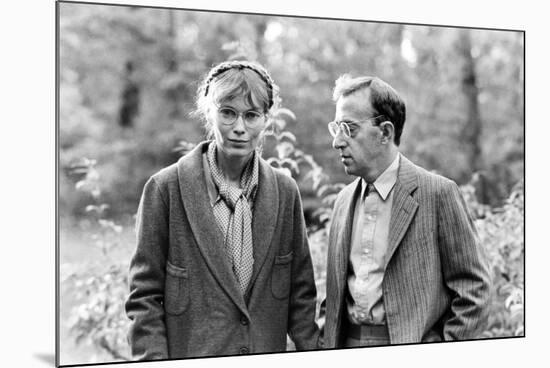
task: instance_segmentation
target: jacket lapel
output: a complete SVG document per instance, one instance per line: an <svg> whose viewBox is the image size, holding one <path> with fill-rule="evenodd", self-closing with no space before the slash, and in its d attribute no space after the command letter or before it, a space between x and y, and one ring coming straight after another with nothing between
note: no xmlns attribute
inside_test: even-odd
<svg viewBox="0 0 550 368"><path fill-rule="evenodd" d="M342 232L340 235L336 234L337 238L337 243L336 247L337 253L336 261L339 272L337 282L338 290L343 291L348 272L348 268L351 246L351 241L353 221L354 216L356 199L359 197L360 189L360 178L357 178L351 186L349 191L345 193L345 197L343 200L343 205L342 212L336 217L343 219Z"/></svg>
<svg viewBox="0 0 550 368"><path fill-rule="evenodd" d="M264 161L260 159L258 187L254 204L252 229L254 258L253 271L248 289L250 291L256 279L266 260L271 244L278 217L279 203L279 196L278 187L275 175L269 165Z"/></svg>
<svg viewBox="0 0 550 368"><path fill-rule="evenodd" d="M388 246L389 246L385 264L387 265L406 232L418 208L418 203L411 195L418 186L415 166L401 154L398 178L394 189L390 223L389 227L390 231Z"/></svg>
<svg viewBox="0 0 550 368"><path fill-rule="evenodd" d="M201 143L187 155L180 159L177 166L179 183L183 206L185 210L187 220L195 237L196 243L210 271L224 290L246 316L248 312L242 294L225 254L223 236L215 219L208 195L202 159L202 154L207 148L207 143Z"/></svg>

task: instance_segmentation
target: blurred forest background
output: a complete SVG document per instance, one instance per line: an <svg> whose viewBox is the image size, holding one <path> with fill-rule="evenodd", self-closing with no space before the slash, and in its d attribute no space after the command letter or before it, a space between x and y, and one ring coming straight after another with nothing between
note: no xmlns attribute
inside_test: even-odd
<svg viewBox="0 0 550 368"><path fill-rule="evenodd" d="M174 161L205 136L201 123L191 117L198 82L211 66L229 58L255 60L266 66L281 89L282 107L273 121L274 132L266 141L264 155L275 166L282 166L298 181L302 195L320 299L324 296L324 268L326 253L326 229L334 196L343 184L350 182L332 146L326 124L335 116L331 97L334 80L345 71L358 75L375 75L390 83L407 101L407 117L400 150L414 162L459 182L478 224L483 242L491 258L495 281L495 295L489 328L482 337L523 336L523 284L524 66L524 38L521 32L330 20L84 4L58 3L59 51L59 163L60 328L61 364L91 363L127 359L126 322L122 304L127 293L126 272L134 244L133 223L141 191L149 176Z"/></svg>

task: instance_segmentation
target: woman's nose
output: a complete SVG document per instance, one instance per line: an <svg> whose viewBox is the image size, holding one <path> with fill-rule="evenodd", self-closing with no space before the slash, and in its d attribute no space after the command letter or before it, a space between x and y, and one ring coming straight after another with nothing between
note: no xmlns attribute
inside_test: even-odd
<svg viewBox="0 0 550 368"><path fill-rule="evenodd" d="M239 115L235 121L233 125L233 131L237 134L244 134L245 132L245 124L243 119L241 115Z"/></svg>

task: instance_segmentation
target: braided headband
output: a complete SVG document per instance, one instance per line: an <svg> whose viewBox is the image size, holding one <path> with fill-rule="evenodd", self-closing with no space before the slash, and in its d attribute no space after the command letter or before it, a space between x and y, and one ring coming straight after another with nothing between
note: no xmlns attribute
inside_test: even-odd
<svg viewBox="0 0 550 368"><path fill-rule="evenodd" d="M245 63L241 62L227 62L219 65L216 69L212 70L210 77L206 80L204 96L207 96L208 94L210 84L213 79L231 69L235 69L242 70L246 68L251 70L257 73L260 77L266 84L268 88L269 104L268 108L271 108L273 105L273 83L270 77L266 73L265 75L252 64Z"/></svg>

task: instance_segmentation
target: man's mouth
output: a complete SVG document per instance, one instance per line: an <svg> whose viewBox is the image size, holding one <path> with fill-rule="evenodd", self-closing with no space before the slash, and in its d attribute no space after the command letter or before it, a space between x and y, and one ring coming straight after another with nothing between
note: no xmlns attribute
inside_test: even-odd
<svg viewBox="0 0 550 368"><path fill-rule="evenodd" d="M352 157L347 155L340 155L341 159L341 162L345 165L349 163L352 159Z"/></svg>

